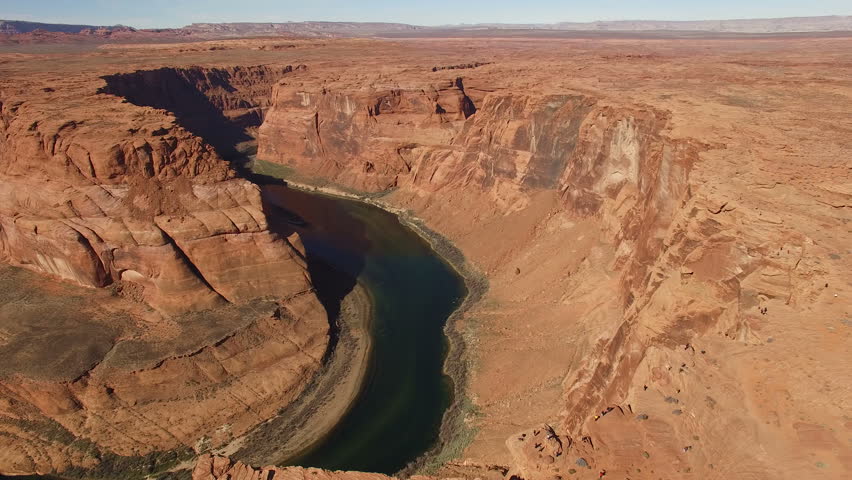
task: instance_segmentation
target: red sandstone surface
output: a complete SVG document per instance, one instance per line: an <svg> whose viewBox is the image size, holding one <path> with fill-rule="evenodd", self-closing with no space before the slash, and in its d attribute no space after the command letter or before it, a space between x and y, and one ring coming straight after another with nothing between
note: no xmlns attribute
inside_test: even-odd
<svg viewBox="0 0 852 480"><path fill-rule="evenodd" d="M13 53L0 57L2 115L2 250L5 261L94 288L118 281L162 314L248 300L258 291L283 297L310 289L297 255L267 231L254 186L234 176L210 145L223 137L199 128L192 115L208 111L180 99L202 96L227 135L256 135L259 159L289 166L301 180L348 191L387 192L380 202L410 212L453 242L491 286L456 328L469 346L466 431L450 433L437 477L546 479L593 478L677 478L848 478L852 466L849 356L852 328L849 233L852 175L852 38L808 38L650 40L586 39L347 40L300 43L300 48L264 49L266 40L233 40L225 51L185 50L185 45L58 54ZM123 453L131 444L98 428L75 428L95 408L79 401L67 404L74 414L63 418L35 394L0 403L0 415L13 419L22 406ZM0 459L0 472L44 471L95 460L66 458L70 450L34 448L35 438L15 431L1 440L28 453ZM194 473L196 479L337 476L366 476L293 469L256 471L221 458L201 457ZM171 421L165 401L125 428ZM170 448L204 429L186 424L187 436L158 444ZM198 412L236 408L213 402ZM7 392L23 381L3 381ZM165 102L167 91L185 92ZM440 69L478 63L473 69Z"/></svg>
<svg viewBox="0 0 852 480"><path fill-rule="evenodd" d="M0 257L7 263L84 287L111 289L120 299L93 299L70 308L96 308L104 328L119 328L111 337L54 347L72 350L104 350L101 356L87 356L85 368L74 370L64 368L3 372L0 411L0 466L2 473L46 472L98 463L89 452L74 451L57 433L65 430L120 455L134 455L210 442L215 445L246 432L295 399L320 366L328 343L326 315L315 295L295 233L290 239L269 230L258 187L238 177L211 145L184 128L167 111L131 105L118 96L98 92L105 82L92 72L67 76L48 72L41 78L3 76L0 112ZM248 98L264 73L237 68L201 74L192 81L215 83L217 76L237 76L229 85L243 85ZM183 319L195 311L221 312L207 315L232 317L231 326L212 336L201 326L191 333ZM12 330L33 321L36 314L5 310L2 328ZM222 103L223 112L250 119L259 116L260 104L250 111ZM169 325L198 340L168 345L174 334ZM22 336L7 332L3 336L12 356ZM42 286L32 286L34 301L52 294ZM178 103L186 99L178 89L182 78L176 73L173 93ZM111 314L131 316L131 320L118 324ZM144 95L147 76L134 80ZM118 360L127 349L138 352L129 359ZM229 309L231 305L249 305L250 309ZM121 78L109 85L120 91ZM57 328L69 328L57 319ZM38 356L29 361L44 364Z"/></svg>

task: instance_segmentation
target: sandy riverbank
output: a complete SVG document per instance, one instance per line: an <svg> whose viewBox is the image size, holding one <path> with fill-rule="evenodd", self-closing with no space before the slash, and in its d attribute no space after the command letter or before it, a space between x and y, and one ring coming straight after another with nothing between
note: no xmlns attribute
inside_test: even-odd
<svg viewBox="0 0 852 480"><path fill-rule="evenodd" d="M216 450L216 454L229 456L234 459L257 464L273 462L280 464L303 453L324 439L349 411L360 391L369 362L371 347L369 328L373 314L373 301L366 288L358 284L343 300L340 315L337 322L338 340L323 368L296 401L281 410L278 415L253 430L250 434L236 439L224 447Z"/></svg>

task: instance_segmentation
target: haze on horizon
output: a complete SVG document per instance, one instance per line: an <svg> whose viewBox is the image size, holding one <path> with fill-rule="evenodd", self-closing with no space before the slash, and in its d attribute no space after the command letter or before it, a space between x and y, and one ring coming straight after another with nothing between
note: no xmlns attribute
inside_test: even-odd
<svg viewBox="0 0 852 480"><path fill-rule="evenodd" d="M523 3L509 0L469 0L463 3L447 0L433 0L429 3L393 0L365 0L357 3L347 0L314 0L310 2L287 0L256 0L248 2L236 2L232 0L149 0L145 2L132 1L88 0L69 2L62 0L4 0L0 6L0 19L55 23L106 25L122 24L140 28L162 28L179 27L194 23L320 21L395 22L426 26L483 23L536 23L610 21L615 20L712 20L837 15L852 15L852 3L848 0L818 0L807 2L799 0L779 0L768 2L733 0L699 1L691 0L659 0L642 3L620 0L602 0L592 3L575 0L529 0Z"/></svg>

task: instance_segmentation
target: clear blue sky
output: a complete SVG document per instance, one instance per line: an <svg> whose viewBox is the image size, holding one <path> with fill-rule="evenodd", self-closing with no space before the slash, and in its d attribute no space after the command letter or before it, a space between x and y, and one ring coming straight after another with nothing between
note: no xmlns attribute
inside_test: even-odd
<svg viewBox="0 0 852 480"><path fill-rule="evenodd" d="M124 24L140 28L181 26L195 22L232 22L243 21L276 22L314 20L349 21L385 21L427 25L466 23L546 23L564 21L622 20L627 19L680 20L780 17L791 16L852 15L852 0L520 0L206 0L0 0L0 18L61 23L77 23L103 25Z"/></svg>

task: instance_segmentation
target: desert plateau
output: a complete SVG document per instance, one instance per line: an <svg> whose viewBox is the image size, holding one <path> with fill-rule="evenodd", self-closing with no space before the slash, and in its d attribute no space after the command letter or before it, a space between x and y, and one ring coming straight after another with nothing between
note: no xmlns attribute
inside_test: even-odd
<svg viewBox="0 0 852 480"><path fill-rule="evenodd" d="M425 27L385 20L376 9L375 22L193 23L185 27L151 28L0 21L0 477L25 479L374 480L852 479L852 17L842 15L726 21L507 22Z"/></svg>

